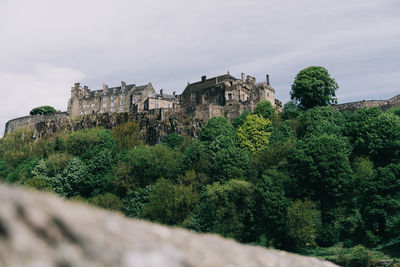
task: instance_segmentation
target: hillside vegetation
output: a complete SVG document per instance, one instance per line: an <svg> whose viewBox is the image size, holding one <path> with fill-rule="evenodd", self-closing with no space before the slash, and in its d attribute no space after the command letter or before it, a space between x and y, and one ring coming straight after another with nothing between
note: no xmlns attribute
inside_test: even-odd
<svg viewBox="0 0 400 267"><path fill-rule="evenodd" d="M269 102L260 102L254 113L245 111L231 122L222 117L214 117L202 128L198 139L192 139L174 134L168 135L162 144L150 147L141 144L138 122L129 122L109 130L94 128L37 140L31 139L32 133L22 128L0 140L0 178L5 182L53 192L65 198L89 202L103 208L120 211L128 217L145 219L164 224L187 228L195 231L216 233L238 241L323 257L345 266L373 266L378 260L393 259L395 264L400 254L400 108L385 111L375 108L342 113L329 106L318 106L303 110L293 102L287 103L280 114L275 113Z"/></svg>

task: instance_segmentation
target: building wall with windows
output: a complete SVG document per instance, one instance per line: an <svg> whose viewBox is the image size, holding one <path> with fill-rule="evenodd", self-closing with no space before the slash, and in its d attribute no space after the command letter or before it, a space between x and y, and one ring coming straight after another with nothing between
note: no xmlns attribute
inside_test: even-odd
<svg viewBox="0 0 400 267"><path fill-rule="evenodd" d="M137 112L144 110L144 101L148 98L155 95L155 91L151 83L141 86L137 86L134 84L127 86L125 82L121 82L121 86L110 88L104 84L102 90L91 91L87 86L81 87L80 83L76 83L74 87L71 88L71 97L68 103L68 113L71 115L85 115L98 113L133 112L135 108Z"/></svg>

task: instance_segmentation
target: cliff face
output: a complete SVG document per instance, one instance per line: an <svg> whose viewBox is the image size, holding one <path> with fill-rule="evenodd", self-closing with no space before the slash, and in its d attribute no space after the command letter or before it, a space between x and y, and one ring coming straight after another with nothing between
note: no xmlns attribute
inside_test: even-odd
<svg viewBox="0 0 400 267"><path fill-rule="evenodd" d="M48 194L27 191L0 185L0 253L0 266L23 266L30 267L39 266L43 267L62 266L76 267L81 266L89 267L100 266L136 266L147 267L164 266L168 267L223 266L324 266L332 267L337 265L313 258L300 256L284 252L245 245L213 235L200 235L181 229L176 229L141 221L127 219L118 214L104 211L75 203L69 203Z"/></svg>
<svg viewBox="0 0 400 267"><path fill-rule="evenodd" d="M8 134L20 127L27 127L34 130L33 138L48 137L60 132L66 133L94 127L103 127L107 129L111 129L115 126L122 124L128 121L138 121L140 124L141 133L143 141L150 145L161 143L164 137L171 133L176 133L185 136L194 137L198 136L199 131L205 122L201 120L189 118L181 114L160 109L150 112L134 113L108 113L94 114L79 116L69 116L65 113L49 115L43 115L29 116L13 120L8 122L5 134Z"/></svg>

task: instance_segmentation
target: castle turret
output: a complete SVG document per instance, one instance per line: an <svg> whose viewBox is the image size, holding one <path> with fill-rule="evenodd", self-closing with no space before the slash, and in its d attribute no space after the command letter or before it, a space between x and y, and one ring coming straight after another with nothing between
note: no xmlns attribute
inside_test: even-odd
<svg viewBox="0 0 400 267"><path fill-rule="evenodd" d="M80 85L80 83L74 83L76 84L72 87L71 88L71 98L69 99L68 106L68 113L71 115L79 115L80 113L80 104L79 102L81 97L84 95L85 89L83 89Z"/></svg>

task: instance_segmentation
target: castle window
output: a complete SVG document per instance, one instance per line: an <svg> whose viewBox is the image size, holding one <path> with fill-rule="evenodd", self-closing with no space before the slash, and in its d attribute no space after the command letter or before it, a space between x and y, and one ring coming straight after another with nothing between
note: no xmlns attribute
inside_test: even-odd
<svg viewBox="0 0 400 267"><path fill-rule="evenodd" d="M111 100L113 101L115 97L116 96L111 96Z"/></svg>
<svg viewBox="0 0 400 267"><path fill-rule="evenodd" d="M228 100L231 101L232 99L232 93L228 93Z"/></svg>
<svg viewBox="0 0 400 267"><path fill-rule="evenodd" d="M107 101L107 97L105 97L104 96L103 101Z"/></svg>
<svg viewBox="0 0 400 267"><path fill-rule="evenodd" d="M168 108L170 108L170 104L168 104Z"/></svg>
<svg viewBox="0 0 400 267"><path fill-rule="evenodd" d="M195 100L195 93L193 91L191 94L191 99L192 101Z"/></svg>

